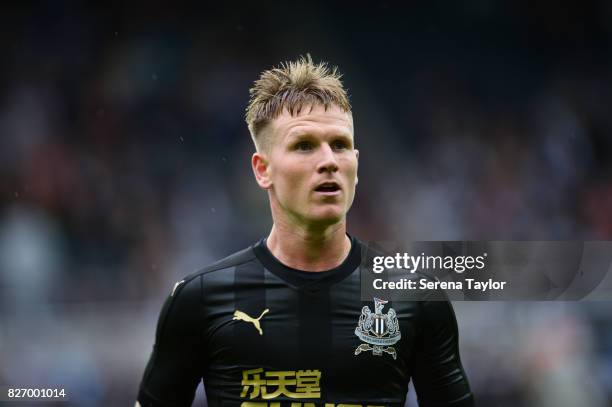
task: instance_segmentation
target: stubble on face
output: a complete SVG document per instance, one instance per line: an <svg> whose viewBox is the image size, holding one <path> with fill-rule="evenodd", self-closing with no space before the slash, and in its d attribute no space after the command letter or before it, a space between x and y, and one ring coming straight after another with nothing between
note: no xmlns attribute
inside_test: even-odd
<svg viewBox="0 0 612 407"><path fill-rule="evenodd" d="M266 130L266 150L264 154L268 162L271 185L268 189L275 223L295 224L307 227L325 227L344 221L347 213L353 201L356 182L358 154L353 145L353 126L351 114L333 106L325 110L323 106L316 105L312 108L306 108L296 115L291 115L287 110L271 122Z"/></svg>

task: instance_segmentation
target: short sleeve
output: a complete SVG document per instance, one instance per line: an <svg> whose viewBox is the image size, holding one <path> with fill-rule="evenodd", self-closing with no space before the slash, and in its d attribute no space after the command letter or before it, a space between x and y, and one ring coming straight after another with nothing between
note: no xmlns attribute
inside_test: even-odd
<svg viewBox="0 0 612 407"><path fill-rule="evenodd" d="M177 283L172 293L165 302L161 311L157 325L155 340L152 354L146 368L139 391L138 400L142 407L173 406L191 406L198 384L201 379L204 366L203 349L204 345L203 336L204 329L202 319L201 277L195 277L186 282Z"/></svg>
<svg viewBox="0 0 612 407"><path fill-rule="evenodd" d="M474 402L468 381L460 360L458 341L458 331L456 319L451 303L447 301L421 301L420 327L416 342L412 376L420 407L446 406L461 407L473 406Z"/></svg>

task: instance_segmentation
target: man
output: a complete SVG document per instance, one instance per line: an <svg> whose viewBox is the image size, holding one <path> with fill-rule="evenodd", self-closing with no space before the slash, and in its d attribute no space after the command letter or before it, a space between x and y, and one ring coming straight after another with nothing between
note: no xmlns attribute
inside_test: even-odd
<svg viewBox="0 0 612 407"><path fill-rule="evenodd" d="M336 69L330 70L326 64L315 64L308 56L264 72L252 88L246 119L257 151L252 155L252 166L257 183L268 193L273 221L271 232L267 238L188 277L176 284L164 306L159 319L154 349L143 378L138 398L142 406L191 406L197 384L204 379L209 406L312 406L316 405L401 406L405 403L409 380L413 380L421 406L472 406L472 397L459 357L456 321L450 304L444 301L391 303L381 298L362 303L360 296L360 266L365 260L365 245L346 234L346 215L353 201L357 181L358 151L354 148L353 123L350 104Z"/></svg>

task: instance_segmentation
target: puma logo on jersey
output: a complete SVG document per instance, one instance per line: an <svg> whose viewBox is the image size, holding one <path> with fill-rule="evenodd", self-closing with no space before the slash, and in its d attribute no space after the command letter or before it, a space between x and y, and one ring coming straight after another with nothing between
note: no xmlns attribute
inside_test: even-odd
<svg viewBox="0 0 612 407"><path fill-rule="evenodd" d="M260 335L264 335L263 334L260 324L260 320L265 314L269 312L269 309L265 309L258 318L255 319L243 312L238 310L235 311L234 314L233 320L241 320L247 322L252 323L259 333Z"/></svg>

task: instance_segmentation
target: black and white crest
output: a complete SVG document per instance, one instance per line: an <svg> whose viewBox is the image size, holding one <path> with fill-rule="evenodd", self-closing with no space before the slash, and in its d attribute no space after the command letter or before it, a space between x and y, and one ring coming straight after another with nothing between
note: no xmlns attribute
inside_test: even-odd
<svg viewBox="0 0 612 407"><path fill-rule="evenodd" d="M391 346L401 339L401 333L399 329L399 325L395 310L391 307L386 314L382 312L385 304L389 301L374 298L374 314L368 306L363 306L358 325L355 330L355 335L365 343L358 346L355 351L355 356L364 351L372 351L374 355L380 356L384 353L389 353L395 360L397 356L395 348Z"/></svg>

